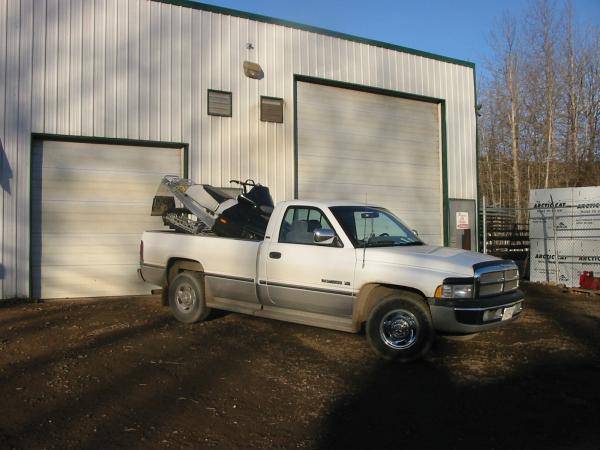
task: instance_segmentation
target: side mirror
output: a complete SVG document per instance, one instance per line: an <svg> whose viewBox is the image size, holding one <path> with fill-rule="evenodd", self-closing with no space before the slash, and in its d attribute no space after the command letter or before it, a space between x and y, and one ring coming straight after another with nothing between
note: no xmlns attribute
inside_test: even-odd
<svg viewBox="0 0 600 450"><path fill-rule="evenodd" d="M418 231L415 229L410 230L412 231L414 235L418 237L419 235Z"/></svg>
<svg viewBox="0 0 600 450"><path fill-rule="evenodd" d="M316 244L323 245L330 245L334 243L336 236L334 230L329 229L318 228L320 229L315 229L313 235L313 239Z"/></svg>

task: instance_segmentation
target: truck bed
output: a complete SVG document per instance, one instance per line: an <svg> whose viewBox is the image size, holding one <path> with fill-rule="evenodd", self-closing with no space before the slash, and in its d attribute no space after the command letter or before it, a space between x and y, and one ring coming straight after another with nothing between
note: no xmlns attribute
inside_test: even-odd
<svg viewBox="0 0 600 450"><path fill-rule="evenodd" d="M255 280L257 271L256 263L258 251L262 241L257 241L224 237L220 237L213 234L202 234L194 235L167 230L145 231L141 239L144 243L144 264L160 268L166 268L171 258L188 259L196 262L198 255L202 255L201 263L205 273Z"/></svg>

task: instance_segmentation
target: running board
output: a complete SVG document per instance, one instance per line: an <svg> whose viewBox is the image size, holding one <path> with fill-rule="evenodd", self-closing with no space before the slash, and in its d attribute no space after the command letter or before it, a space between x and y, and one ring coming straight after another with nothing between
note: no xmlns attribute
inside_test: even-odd
<svg viewBox="0 0 600 450"><path fill-rule="evenodd" d="M206 305L209 307L219 309L240 313L248 315L255 315L257 311L261 310L261 304L228 299L219 297L213 297L210 301L206 301Z"/></svg>
<svg viewBox="0 0 600 450"><path fill-rule="evenodd" d="M217 297L213 297L211 300L206 302L208 307L265 318L336 330L341 331L354 333L358 331L355 327L351 318L330 316L330 315L301 311L284 308L234 300Z"/></svg>
<svg viewBox="0 0 600 450"><path fill-rule="evenodd" d="M354 326L351 318L343 318L322 314L295 310L265 305L262 310L257 310L254 315L261 317L307 325L347 332L358 332Z"/></svg>

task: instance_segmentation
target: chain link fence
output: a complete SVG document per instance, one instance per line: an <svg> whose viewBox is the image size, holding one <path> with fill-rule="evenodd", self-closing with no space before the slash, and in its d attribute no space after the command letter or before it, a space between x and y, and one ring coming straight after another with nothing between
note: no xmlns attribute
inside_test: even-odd
<svg viewBox="0 0 600 450"><path fill-rule="evenodd" d="M506 208L499 208L487 205L483 199L480 216L482 242L481 247L484 253L515 261L519 267L523 277L538 282L550 282L574 287L579 286L579 277L584 272L594 272L596 277L600 275L600 187L590 188L556 189L531 191L530 202L531 207L526 209Z"/></svg>

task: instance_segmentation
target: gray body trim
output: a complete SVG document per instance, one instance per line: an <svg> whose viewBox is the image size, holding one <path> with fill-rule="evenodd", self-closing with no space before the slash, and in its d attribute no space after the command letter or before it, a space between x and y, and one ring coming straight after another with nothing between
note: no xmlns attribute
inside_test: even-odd
<svg viewBox="0 0 600 450"><path fill-rule="evenodd" d="M262 308L261 304L243 301L234 300L226 298L213 297L211 298L207 298L206 303L208 307L244 314L253 315Z"/></svg>
<svg viewBox="0 0 600 450"><path fill-rule="evenodd" d="M209 273L204 273L207 306L239 313L337 330L351 332L358 332L352 318L356 298L352 292L291 285L280 283L270 283L264 280ZM498 304L482 307L478 305L470 306L442 305L429 298L429 305L435 330L444 333L475 333L507 324L519 318L520 313L508 320L479 324L469 324L458 322L456 311L467 311L480 312L488 310L509 307L523 302L523 294L519 292L519 297L506 303L506 298L498 297ZM166 285L166 268L158 265L142 264L139 272L144 281L162 286Z"/></svg>
<svg viewBox="0 0 600 450"><path fill-rule="evenodd" d="M205 273L204 276L206 295L207 298L234 299L239 302L253 303L258 305L259 301L254 283L254 279L248 279L240 277L231 277Z"/></svg>
<svg viewBox="0 0 600 450"><path fill-rule="evenodd" d="M483 311L501 308L504 308L509 307L521 302L522 300L519 301L495 306L485 307L476 308L462 307L458 307L452 308L456 311Z"/></svg>
<svg viewBox="0 0 600 450"><path fill-rule="evenodd" d="M314 326L348 332L357 332L352 320L350 317L341 317L291 309L265 305L261 310L255 312L254 315L261 317Z"/></svg>
<svg viewBox="0 0 600 450"><path fill-rule="evenodd" d="M245 282L254 283L254 278L244 277L233 276L220 274L205 272L202 274L206 277L220 278L223 279L233 280Z"/></svg>
<svg viewBox="0 0 600 450"><path fill-rule="evenodd" d="M261 284L256 284L254 279L250 278L208 273L203 273L206 292L206 302L207 306L219 309L268 318L350 332L356 332L352 319L354 300L353 294L349 292L288 285L267 283L261 280ZM166 268L158 265L142 264L138 272L144 281L162 286L166 286ZM292 297L296 300L276 305L269 299L268 288L281 290L289 298L290 290L293 290Z"/></svg>
<svg viewBox="0 0 600 450"><path fill-rule="evenodd" d="M510 319L480 324L470 324L459 322L456 315L456 311L465 311L482 312L488 310L492 310L509 307L523 303L523 298L516 301L487 307L462 307L444 306L437 304L429 304L434 326L437 332L457 333L466 334L475 333L497 327L512 322L520 317L522 313L517 314Z"/></svg>
<svg viewBox="0 0 600 450"><path fill-rule="evenodd" d="M261 280L260 283L266 285L270 287L274 287L300 290L317 292L329 294L335 294L340 295L351 296L355 295L352 292L330 289L309 287L305 286L295 285L291 284L281 283L268 282Z"/></svg>
<svg viewBox="0 0 600 450"><path fill-rule="evenodd" d="M354 298L351 293L321 289L308 288L302 287L267 283L270 301L276 306L282 308L313 313L330 315L336 317L351 317L353 312Z"/></svg>
<svg viewBox="0 0 600 450"><path fill-rule="evenodd" d="M142 263L138 272L143 281L159 286L166 286L166 268L163 266Z"/></svg>
<svg viewBox="0 0 600 450"><path fill-rule="evenodd" d="M339 317L330 315L279 307L275 306L234 300L223 298L214 297L207 301L207 306L228 311L272 319L301 324L348 332L354 332L358 331L355 327L350 317Z"/></svg>

